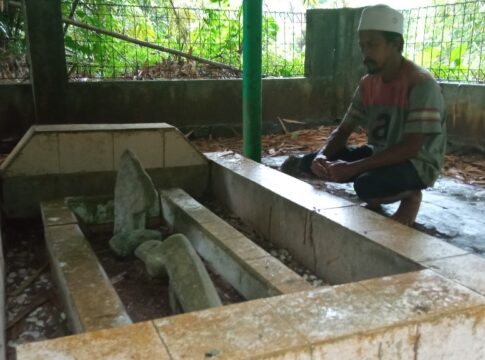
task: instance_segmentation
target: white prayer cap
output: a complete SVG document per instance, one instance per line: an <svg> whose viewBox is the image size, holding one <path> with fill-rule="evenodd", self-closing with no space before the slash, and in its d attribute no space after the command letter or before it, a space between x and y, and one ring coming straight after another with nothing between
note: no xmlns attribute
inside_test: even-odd
<svg viewBox="0 0 485 360"><path fill-rule="evenodd" d="M392 32L403 34L403 15L399 12L386 5L377 5L373 6L367 7L362 12L358 28L358 31L365 30L374 30Z"/></svg>

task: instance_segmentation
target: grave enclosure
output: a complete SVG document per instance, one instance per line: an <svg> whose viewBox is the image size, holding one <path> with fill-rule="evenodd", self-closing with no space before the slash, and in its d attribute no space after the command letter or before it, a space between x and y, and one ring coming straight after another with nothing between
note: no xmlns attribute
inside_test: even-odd
<svg viewBox="0 0 485 360"><path fill-rule="evenodd" d="M199 154L177 129L167 124L139 124L135 125L83 125L35 126L29 131L1 166L3 203L7 217L34 216L41 211L52 274L61 293L71 329L78 335L19 346L18 359L47 358L62 356L88 359L94 357L129 358L135 356L150 358L300 358L304 359L361 358L480 358L484 356L485 260L442 241L401 225L349 202L318 190L298 180L232 153ZM139 322L134 325L81 230L89 225L76 214L73 198L96 202L100 195L112 195L119 156L126 147L135 152L158 190L159 212L152 215L162 218L177 232L184 233L209 268L222 276L245 299L240 303ZM331 285L314 288L300 276L206 208L196 199L208 195L233 213L268 240L289 251L294 258Z"/></svg>
<svg viewBox="0 0 485 360"><path fill-rule="evenodd" d="M26 1L30 35L31 84L0 85L0 131L23 138L0 166L1 204L6 218L42 218L50 265L73 336L18 346L17 359L93 358L122 359L137 358L178 359L182 358L329 359L485 359L485 262L484 258L402 225L234 153L200 154L177 128L200 134L239 131L242 121L242 80L142 81L97 81L83 83L68 81L61 16L57 1ZM135 153L150 176L157 191L156 207L150 219L185 235L211 272L220 276L242 297L239 302L209 309L135 321L101 265L91 235L99 225L113 227L107 204L112 199L119 156L128 148ZM357 43L355 29L361 9L310 10L307 15L305 54L305 77L289 79L263 78L263 130L281 130L277 118L299 119L309 125L332 124L343 115L363 69ZM484 119L483 86L441 82L447 107L449 136L470 145L483 146ZM292 257L330 285L315 287L202 204L200 198L211 198L271 243L290 252ZM91 217L79 212L87 203L97 214Z"/></svg>

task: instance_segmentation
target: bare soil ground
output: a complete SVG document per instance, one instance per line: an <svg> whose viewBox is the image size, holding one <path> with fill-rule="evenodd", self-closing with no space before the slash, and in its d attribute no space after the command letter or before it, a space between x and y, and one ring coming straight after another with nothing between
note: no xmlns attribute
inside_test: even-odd
<svg viewBox="0 0 485 360"><path fill-rule="evenodd" d="M50 275L48 262L45 249L42 225L39 221L19 221L4 223L2 228L5 259L6 299L6 310L7 330L6 337L7 347L6 351L7 359L16 359L15 347L20 344L66 336L71 334L67 326L65 313L63 312L57 291Z"/></svg>

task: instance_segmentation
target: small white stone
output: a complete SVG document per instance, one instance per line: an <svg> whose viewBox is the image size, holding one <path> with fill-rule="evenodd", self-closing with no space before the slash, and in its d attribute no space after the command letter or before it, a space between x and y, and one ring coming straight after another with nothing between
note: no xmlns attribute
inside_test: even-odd
<svg viewBox="0 0 485 360"><path fill-rule="evenodd" d="M19 272L19 276L23 277L27 275L27 270L25 269L20 269Z"/></svg>
<svg viewBox="0 0 485 360"><path fill-rule="evenodd" d="M19 304L24 304L27 297L27 295L26 294L22 294L16 297L16 303Z"/></svg>
<svg viewBox="0 0 485 360"><path fill-rule="evenodd" d="M43 307L38 307L38 308L34 310L31 314L31 316L35 316L37 315L42 311Z"/></svg>
<svg viewBox="0 0 485 360"><path fill-rule="evenodd" d="M24 332L19 336L20 341L25 339L28 340L38 340L41 335L42 334L38 331L34 331L28 330Z"/></svg>

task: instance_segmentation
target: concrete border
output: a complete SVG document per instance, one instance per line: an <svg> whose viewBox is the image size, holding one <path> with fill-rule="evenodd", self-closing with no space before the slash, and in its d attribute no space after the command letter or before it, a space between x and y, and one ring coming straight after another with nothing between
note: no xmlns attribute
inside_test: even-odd
<svg viewBox="0 0 485 360"><path fill-rule="evenodd" d="M365 254L368 261L359 263L366 267L365 277L378 276L373 279L254 300L234 305L155 320L143 324L157 331L149 339L157 344L146 357L196 358L219 356L224 358L299 359L413 358L418 359L481 359L485 357L485 259L471 255L467 252L330 195L315 190L309 185L237 155L210 154L212 187L218 190L221 202L236 208L235 213L262 231L270 239L281 238L283 244L292 238L306 255L312 248L316 252L309 261L317 267L339 263L347 281L353 281L363 276L357 273L352 261ZM120 328L116 334L110 332L96 333L19 346L18 360L51 358L55 355L89 360L95 352L121 358L130 352L112 346L106 338L128 337L134 330L134 325ZM210 216L192 201L187 201L186 211L198 217L200 223L210 224ZM336 249L345 252L343 261L330 252ZM397 270L406 273L383 276ZM178 193L182 203L186 195ZM381 257L392 257L391 263ZM300 231L300 240L294 236ZM280 203L272 206L278 198ZM354 247L360 243L367 245Z"/></svg>
<svg viewBox="0 0 485 360"><path fill-rule="evenodd" d="M219 274L247 299L253 299L313 289L311 285L300 276L269 254L223 220L195 200L181 189L170 189L168 190L160 190L160 198L163 217L176 231L185 234L199 254L205 259L210 267Z"/></svg>
<svg viewBox="0 0 485 360"><path fill-rule="evenodd" d="M34 126L30 129L0 166L2 204L5 214L10 217L32 217L38 215L38 205L40 201L57 199L66 196L108 194L113 192L118 166L119 158L124 150L128 148L134 152L151 177L155 185L161 187L179 186L194 194L202 194L207 187L208 175L208 161L185 137L182 133L172 126L164 123L157 124L71 125L56 125ZM197 183L191 180L198 177Z"/></svg>
<svg viewBox="0 0 485 360"><path fill-rule="evenodd" d="M86 332L125 325L132 323L122 303L105 272L98 262L97 258L80 229L75 217L68 208L64 201L59 201L41 203L42 218L44 226L45 237L52 273L58 287L60 296L63 303L71 330L76 333Z"/></svg>
<svg viewBox="0 0 485 360"><path fill-rule="evenodd" d="M288 359L317 360L394 359L436 360L441 359L459 360L463 359L478 360L485 356L485 346L482 341L485 334L485 298L428 270L404 274L256 300L224 307L205 310L117 328L46 341L22 345L17 348L17 359L22 360L65 358L87 360L100 357L121 359L136 358L159 359L202 359L211 357L225 359ZM133 344L125 345L133 339Z"/></svg>
<svg viewBox="0 0 485 360"><path fill-rule="evenodd" d="M295 258L333 284L350 282L428 268L437 273L480 294L485 295L485 259L441 240L408 227L345 200L321 191L308 184L236 154L212 153L206 155L211 161L211 183L212 191L219 201L241 218L264 234L266 238L283 247L287 247ZM257 202L258 208L252 205Z"/></svg>

